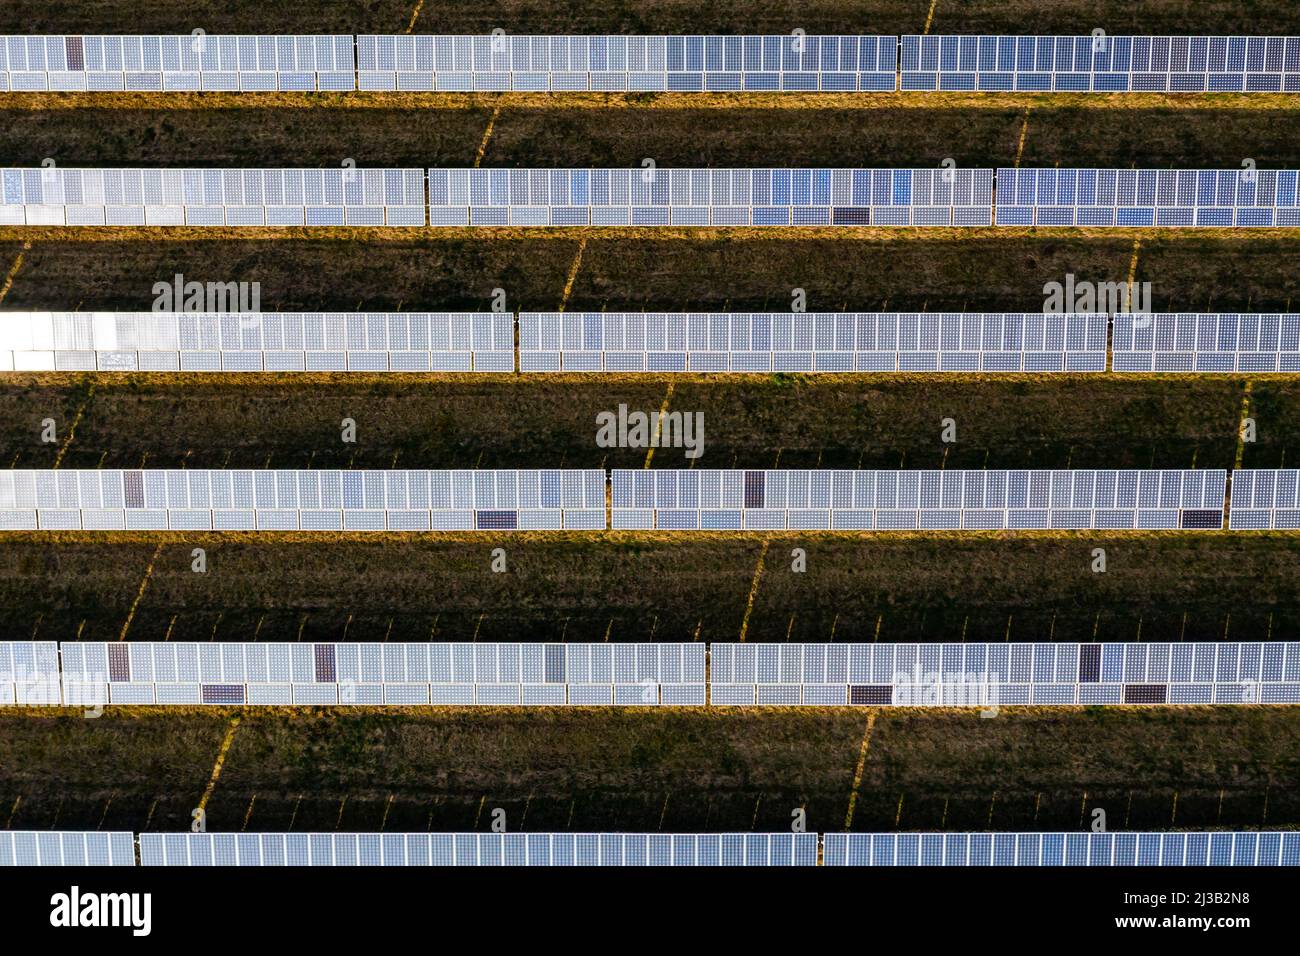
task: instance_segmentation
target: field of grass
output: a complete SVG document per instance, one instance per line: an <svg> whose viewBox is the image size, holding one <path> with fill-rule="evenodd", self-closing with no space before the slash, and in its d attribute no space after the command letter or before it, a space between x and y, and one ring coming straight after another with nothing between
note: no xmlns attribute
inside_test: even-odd
<svg viewBox="0 0 1300 956"><path fill-rule="evenodd" d="M868 716L865 711L520 711L322 712L306 709L245 714L236 730L207 809L209 830L486 830L495 808L503 808L509 830L747 831L787 829L794 808L805 807L809 830L843 830ZM1103 808L1111 830L1181 827L1288 827L1300 824L1300 720L1292 708L1011 711L983 720L974 712L879 711L872 728L851 824L853 830L1074 830L1091 822L1093 808ZM11 829L77 828L187 830L232 717L223 711L109 712L94 720L75 714L0 714L0 815Z"/></svg>
<svg viewBox="0 0 1300 956"><path fill-rule="evenodd" d="M1300 627L1300 567L1294 559L1295 539L1286 533L1145 535L1084 532L862 536L788 533L777 535L565 534L416 536L214 535L8 534L0 548L0 629L15 638L108 640L265 641L733 641L740 638L753 588L745 638L750 641L1189 641L1290 639ZM506 548L508 573L490 572L490 551ZM190 570L195 546L207 549L207 573ZM1092 550L1107 550L1107 572L1091 572ZM791 550L807 551L807 572L792 572Z"/></svg>

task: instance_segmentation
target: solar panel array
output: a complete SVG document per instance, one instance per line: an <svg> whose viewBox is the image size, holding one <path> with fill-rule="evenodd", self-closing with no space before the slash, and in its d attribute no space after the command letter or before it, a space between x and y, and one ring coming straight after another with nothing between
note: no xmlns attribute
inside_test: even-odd
<svg viewBox="0 0 1300 956"><path fill-rule="evenodd" d="M1117 372L1300 372L1300 314L1256 313L1116 313L1114 320L1113 365Z"/></svg>
<svg viewBox="0 0 1300 956"><path fill-rule="evenodd" d="M1076 471L861 471L656 469L612 471L612 529L706 530L835 530L1076 529L1217 529L1222 527L1226 474L1223 470Z"/></svg>
<svg viewBox="0 0 1300 956"><path fill-rule="evenodd" d="M996 221L998 225L1161 227L1292 227L1300 225L1300 196L1297 192L1297 170L1018 169L1000 168L997 172L997 198Z"/></svg>
<svg viewBox="0 0 1300 956"><path fill-rule="evenodd" d="M705 705L705 645L698 643L628 644L402 643L208 643L86 642L61 645L64 704L369 705L559 705L700 706Z"/></svg>
<svg viewBox="0 0 1300 956"><path fill-rule="evenodd" d="M29 866L136 866L135 836L131 832L101 831L0 831L0 867Z"/></svg>
<svg viewBox="0 0 1300 956"><path fill-rule="evenodd" d="M1300 38L1276 36L1152 36L864 35L516 36L502 35L150 35L41 35L0 37L0 91L272 91L351 90L548 91L894 91L1291 92L1300 91Z"/></svg>
<svg viewBox="0 0 1300 956"><path fill-rule="evenodd" d="M255 705L706 706L706 649L709 656L707 703L713 706L928 706L1300 704L1300 643L1008 644L665 644L369 643L13 642L0 644L0 704L73 706L174 704Z"/></svg>
<svg viewBox="0 0 1300 956"><path fill-rule="evenodd" d="M900 90L1111 92L1300 92L1300 38L1273 36L1116 36L906 35L900 38Z"/></svg>
<svg viewBox="0 0 1300 956"><path fill-rule="evenodd" d="M0 91L302 91L355 89L353 37L349 35L167 35L163 36L81 35L8 36L0 37Z"/></svg>
<svg viewBox="0 0 1300 956"><path fill-rule="evenodd" d="M514 319L510 313L476 312L407 313L149 312L0 312L0 370L45 371L399 371L514 372Z"/></svg>
<svg viewBox="0 0 1300 956"><path fill-rule="evenodd" d="M1229 526L1232 530L1300 529L1300 471L1292 469L1248 469L1234 471L1231 492Z"/></svg>
<svg viewBox="0 0 1300 956"><path fill-rule="evenodd" d="M141 866L817 866L818 837L815 833L681 834L649 833L240 833L234 834L140 833Z"/></svg>
<svg viewBox="0 0 1300 956"><path fill-rule="evenodd" d="M710 704L717 706L971 706L1031 705L1203 704L1300 703L1300 643L906 644L710 644Z"/></svg>
<svg viewBox="0 0 1300 956"><path fill-rule="evenodd" d="M1294 170L977 169L428 169L425 206L425 172L413 169L83 169L4 168L0 225L233 226L886 226L1117 226L1300 227L1300 196Z"/></svg>
<svg viewBox="0 0 1300 956"><path fill-rule="evenodd" d="M10 642L0 641L0 705L58 704L60 700L60 663L57 642L16 641Z"/></svg>
<svg viewBox="0 0 1300 956"><path fill-rule="evenodd" d="M719 91L894 91L896 86L897 38L893 36L716 36L539 36L474 35L458 36L362 35L357 37L358 80L361 90L542 91Z"/></svg>
<svg viewBox="0 0 1300 956"><path fill-rule="evenodd" d="M728 313L526 312L520 314L520 367L525 372L595 371L710 372L855 372L932 371L1040 372L1106 370L1107 314L977 313Z"/></svg>
<svg viewBox="0 0 1300 956"><path fill-rule="evenodd" d="M140 226L425 226L424 173L416 169L129 169L44 167L0 169L3 180L0 225Z"/></svg>
<svg viewBox="0 0 1300 956"><path fill-rule="evenodd" d="M0 470L0 530L285 530L330 531L599 530L606 528L604 471L596 470L329 471L325 470Z"/></svg>
<svg viewBox="0 0 1300 956"><path fill-rule="evenodd" d="M428 169L430 225L519 226L791 226L840 225L915 226L990 225L992 221L993 171L984 169Z"/></svg>
<svg viewBox="0 0 1300 956"><path fill-rule="evenodd" d="M1300 832L1238 832L1217 832L1003 833L825 833L823 866L1300 866Z"/></svg>

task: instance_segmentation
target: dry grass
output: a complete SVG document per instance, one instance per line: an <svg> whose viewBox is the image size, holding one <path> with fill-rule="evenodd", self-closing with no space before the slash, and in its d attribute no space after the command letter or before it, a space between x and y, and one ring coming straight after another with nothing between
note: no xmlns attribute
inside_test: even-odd
<svg viewBox="0 0 1300 956"><path fill-rule="evenodd" d="M788 92L710 93L488 92L384 92L356 91L348 93L120 92L14 92L5 95L5 108L37 112L92 108L103 109L190 110L243 108L456 110L525 109L731 110L742 109L789 110L930 110L939 109L998 110L1051 109L1144 110L1163 109L1290 111L1300 108L1300 93L1113 93L898 92L892 93L810 93Z"/></svg>

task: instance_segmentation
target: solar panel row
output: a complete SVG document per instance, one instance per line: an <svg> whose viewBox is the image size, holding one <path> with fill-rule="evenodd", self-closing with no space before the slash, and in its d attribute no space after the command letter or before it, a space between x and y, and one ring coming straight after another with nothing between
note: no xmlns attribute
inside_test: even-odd
<svg viewBox="0 0 1300 956"><path fill-rule="evenodd" d="M828 833L823 836L824 866L1293 866L1300 865L1300 832L1220 832L1006 833Z"/></svg>
<svg viewBox="0 0 1300 956"><path fill-rule="evenodd" d="M62 90L227 91L303 90L760 91L829 92L923 90L1135 92L1292 92L1300 90L1300 38L1279 36L1218 36L802 35L565 36L561 35L196 35L44 35L0 37L0 91Z"/></svg>
<svg viewBox="0 0 1300 956"><path fill-rule="evenodd" d="M131 832L105 831L0 831L0 867L29 866L55 867L76 866L136 866L135 837Z"/></svg>
<svg viewBox="0 0 1300 956"><path fill-rule="evenodd" d="M357 37L358 84L361 90L588 91L895 91L896 85L897 38L892 36L505 36L362 36Z"/></svg>
<svg viewBox="0 0 1300 956"><path fill-rule="evenodd" d="M86 35L0 36L0 91L350 91L356 89L354 43L352 35L291 35L285 36L205 35L200 32L190 35Z"/></svg>
<svg viewBox="0 0 1300 956"><path fill-rule="evenodd" d="M1300 372L1300 313L1113 313L1092 313L735 313L523 312L518 316L520 372L1105 372L1107 335L1113 324L1113 370L1120 372ZM279 371L515 372L515 319L512 313L0 312L0 371Z"/></svg>
<svg viewBox="0 0 1300 956"><path fill-rule="evenodd" d="M942 169L675 169L647 167L640 169L287 169L142 169L4 168L0 225L294 226L719 226L825 226L1300 227L1300 200L1296 170Z"/></svg>
<svg viewBox="0 0 1300 956"><path fill-rule="evenodd" d="M1267 704L1300 703L1300 643L1130 644L710 644L710 702L715 706L948 706L1158 704Z"/></svg>
<svg viewBox="0 0 1300 956"><path fill-rule="evenodd" d="M841 471L616 469L612 472L611 527L615 529L704 530L758 530L1041 529L1216 529L1222 527L1226 472L1219 470L1113 471Z"/></svg>
<svg viewBox="0 0 1300 956"><path fill-rule="evenodd" d="M0 312L0 371L281 371L514 372L514 317L508 313L478 312L431 313L123 312Z"/></svg>
<svg viewBox="0 0 1300 956"><path fill-rule="evenodd" d="M998 225L1118 227L1287 227L1300 225L1300 201L1296 170L1026 169L999 168L996 175L997 193L995 220Z"/></svg>
<svg viewBox="0 0 1300 956"><path fill-rule="evenodd" d="M1103 33L1089 36L935 35L901 37L899 86L900 90L1111 92L1276 92L1300 90L1300 38L1273 36L1108 36Z"/></svg>
<svg viewBox="0 0 1300 956"><path fill-rule="evenodd" d="M0 704L88 706L105 704L326 705L706 705L706 651L711 706L938 706L1300 703L1300 643L1072 644L474 644L98 642L0 642Z"/></svg>
<svg viewBox="0 0 1300 956"><path fill-rule="evenodd" d="M142 866L690 866L816 866L819 840L816 833L678 834L584 833L288 833L238 834L144 833L139 836Z"/></svg>
<svg viewBox="0 0 1300 956"><path fill-rule="evenodd" d="M705 702L705 646L701 644L483 644L459 643L401 644L107 643L65 643L61 649L62 697L65 704L251 704L255 705L326 704L395 705L649 705L702 706ZM32 677L43 685L44 674Z"/></svg>
<svg viewBox="0 0 1300 956"><path fill-rule="evenodd" d="M35 831L0 831L0 866L136 866L136 841L142 866L922 866L1300 866L1300 833L1276 831L933 833L738 833L668 834L652 833L168 833Z"/></svg>
<svg viewBox="0 0 1300 956"><path fill-rule="evenodd" d="M1260 530L1267 529L1290 530L1300 529L1300 472L1293 469L1234 470L1229 513L1229 527L1233 530Z"/></svg>
<svg viewBox="0 0 1300 956"><path fill-rule="evenodd" d="M424 174L418 169L140 169L43 167L4 169L0 225L141 226L422 226L426 223Z"/></svg>
<svg viewBox="0 0 1300 956"><path fill-rule="evenodd" d="M726 313L523 312L519 320L520 367L523 372L600 371L705 372L998 371L1002 372L1105 371L1109 317L1103 314L982 313Z"/></svg>
<svg viewBox="0 0 1300 956"><path fill-rule="evenodd" d="M600 470L327 471L173 470L62 470L0 472L0 528L85 530L228 530L407 531L605 529L605 473Z"/></svg>
<svg viewBox="0 0 1300 956"><path fill-rule="evenodd" d="M677 169L649 167L638 169L428 169L430 224L436 226L463 225L492 226L813 226L817 225L976 226L992 224L993 170L982 169Z"/></svg>

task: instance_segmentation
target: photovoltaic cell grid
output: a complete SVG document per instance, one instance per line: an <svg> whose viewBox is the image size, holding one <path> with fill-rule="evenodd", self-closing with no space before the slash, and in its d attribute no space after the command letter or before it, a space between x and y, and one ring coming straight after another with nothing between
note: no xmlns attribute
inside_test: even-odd
<svg viewBox="0 0 1300 956"><path fill-rule="evenodd" d="M57 642L0 642L0 705L57 704L60 698L59 689L60 668Z"/></svg>
<svg viewBox="0 0 1300 956"><path fill-rule="evenodd" d="M206 35L129 36L117 35L11 35L0 37L0 91L350 91L355 89L353 37L349 35L300 35L296 36Z"/></svg>
<svg viewBox="0 0 1300 956"><path fill-rule="evenodd" d="M1027 644L710 644L710 701L713 706L949 706L1176 704L1300 704L1300 643Z"/></svg>
<svg viewBox="0 0 1300 956"><path fill-rule="evenodd" d="M992 223L993 171L986 169L428 169L430 225L519 226L763 226L864 225L887 226L986 226Z"/></svg>
<svg viewBox="0 0 1300 956"><path fill-rule="evenodd" d="M1276 92L1300 90L1300 38L1273 36L1017 36L905 35L900 38L900 90L1110 92Z"/></svg>
<svg viewBox="0 0 1300 956"><path fill-rule="evenodd" d="M520 316L520 366L524 372L616 371L621 372L892 372L896 371L1083 372L1105 371L1108 318L1107 314L973 313L729 313L523 312Z"/></svg>
<svg viewBox="0 0 1300 956"><path fill-rule="evenodd" d="M135 836L129 832L107 831L0 831L0 867L32 866L136 866Z"/></svg>
<svg viewBox="0 0 1300 956"><path fill-rule="evenodd" d="M896 87L897 36L614 36L533 36L477 35L457 36L361 35L356 38L359 85L361 90L544 91L894 91Z"/></svg>
<svg viewBox="0 0 1300 956"><path fill-rule="evenodd" d="M1300 832L1266 832L969 833L825 833L823 866L1295 866L1300 865Z"/></svg>
<svg viewBox="0 0 1300 956"><path fill-rule="evenodd" d="M3 180L0 225L146 226L425 226L424 174L416 169L126 169L45 167L0 169Z"/></svg>
<svg viewBox="0 0 1300 956"><path fill-rule="evenodd" d="M1289 469L1269 470L1234 470L1231 489L1229 519L1229 527L1233 530L1300 529L1300 471Z"/></svg>
<svg viewBox="0 0 1300 956"><path fill-rule="evenodd" d="M619 470L612 471L611 528L675 530L767 530L1146 529L1221 529L1227 472L1220 470L1113 471L988 471L674 470Z"/></svg>
<svg viewBox="0 0 1300 956"><path fill-rule="evenodd" d="M329 471L325 470L137 470L0 470L0 530L247 530L365 531L598 530L605 529L605 473L600 470Z"/></svg>
<svg viewBox="0 0 1300 956"><path fill-rule="evenodd" d="M1114 321L1113 362L1116 372L1300 372L1300 314L1256 313L1116 313Z"/></svg>
<svg viewBox="0 0 1300 956"><path fill-rule="evenodd" d="M514 323L512 314L485 312L427 313L318 313L0 312L0 371L401 371L512 372L514 368Z"/></svg>
<svg viewBox="0 0 1300 956"><path fill-rule="evenodd" d="M813 833L759 833L729 834L543 833L240 833L236 834L140 833L141 866L817 866L818 835Z"/></svg>
<svg viewBox="0 0 1300 956"><path fill-rule="evenodd" d="M1263 227L1300 225L1300 202L1297 195L1297 170L1014 169L1000 168L997 172L997 198L996 221L998 225L1161 227Z"/></svg>
<svg viewBox="0 0 1300 956"><path fill-rule="evenodd" d="M68 704L437 705L552 705L703 706L705 702L705 644L519 644L515 643L343 644L76 642L62 645L63 701Z"/></svg>

